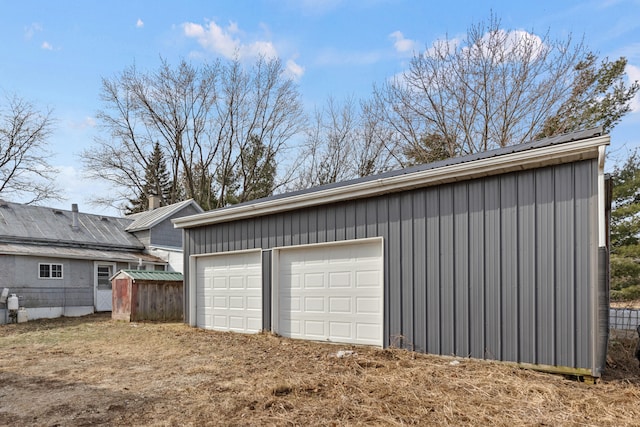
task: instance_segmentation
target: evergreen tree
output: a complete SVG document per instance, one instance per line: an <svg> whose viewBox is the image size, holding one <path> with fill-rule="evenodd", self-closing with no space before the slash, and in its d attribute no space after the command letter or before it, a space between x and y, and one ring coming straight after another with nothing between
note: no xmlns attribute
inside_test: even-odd
<svg viewBox="0 0 640 427"><path fill-rule="evenodd" d="M611 298L616 299L635 299L640 298L640 156L637 150L632 153L621 167L616 167L612 174L612 180L613 188L612 192L611 235Z"/></svg>
<svg viewBox="0 0 640 427"><path fill-rule="evenodd" d="M160 144L156 142L152 153L146 165L144 183L137 197L133 199L129 199L130 204L127 208L126 214L131 214L141 212L148 210L149 200L149 196L156 196L160 197L160 206L166 205L170 199L171 187L171 183L164 156Z"/></svg>
<svg viewBox="0 0 640 427"><path fill-rule="evenodd" d="M635 95L640 87L637 81L632 82L628 87L625 83L625 68L627 64L626 58L622 57L612 63L606 57L598 67L596 55L590 53L575 66L575 78L571 87L571 95L560 107L555 115L548 118L545 122L542 130L537 136L538 138L551 136L602 125L604 133L609 133L612 129L630 109L630 101Z"/></svg>

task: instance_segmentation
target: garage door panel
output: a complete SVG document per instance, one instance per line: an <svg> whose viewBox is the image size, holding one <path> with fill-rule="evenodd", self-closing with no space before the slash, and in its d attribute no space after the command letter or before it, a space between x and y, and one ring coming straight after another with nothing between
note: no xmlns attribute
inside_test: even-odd
<svg viewBox="0 0 640 427"><path fill-rule="evenodd" d="M318 339L323 339L326 337L325 326L325 322L317 320L304 320L304 328L303 335L308 337L312 337Z"/></svg>
<svg viewBox="0 0 640 427"><path fill-rule="evenodd" d="M356 314L368 314L379 315L383 314L380 311L381 302L380 298L374 297L357 297L355 306L356 306Z"/></svg>
<svg viewBox="0 0 640 427"><path fill-rule="evenodd" d="M277 326L279 334L296 338L361 344L382 345L383 299L382 248L381 239L365 241L357 241L335 245L324 245L284 248L279 251L277 288L278 300ZM302 288L298 281L302 277Z"/></svg>
<svg viewBox="0 0 640 427"><path fill-rule="evenodd" d="M372 341L377 340L382 333L382 329L380 324L362 323L358 323L356 326L356 335L360 340L365 341Z"/></svg>
<svg viewBox="0 0 640 427"><path fill-rule="evenodd" d="M324 297L307 297L303 300L305 301L304 307L306 312L317 312L321 313L325 311Z"/></svg>
<svg viewBox="0 0 640 427"><path fill-rule="evenodd" d="M340 271L338 272L330 272L328 276L329 288L340 288L351 287L352 279L352 272L348 271Z"/></svg>
<svg viewBox="0 0 640 427"><path fill-rule="evenodd" d="M197 326L209 329L255 333L262 330L262 255L259 251L241 253L229 253L198 257L196 261L196 320Z"/></svg>
<svg viewBox="0 0 640 427"><path fill-rule="evenodd" d="M248 310L257 311L261 311L262 309L262 298L253 296L253 297L250 296L246 298L246 309Z"/></svg>
<svg viewBox="0 0 640 427"><path fill-rule="evenodd" d="M335 322L329 322L330 334L330 338L335 341L344 340L350 340L354 335L352 329L352 323L348 322L339 322L333 321Z"/></svg>
<svg viewBox="0 0 640 427"><path fill-rule="evenodd" d="M352 314L352 306L350 297L329 297L329 309L330 313L341 314Z"/></svg>
<svg viewBox="0 0 640 427"><path fill-rule="evenodd" d="M307 289L324 288L324 273L312 273L310 274L304 274L304 288Z"/></svg>
<svg viewBox="0 0 640 427"><path fill-rule="evenodd" d="M361 288L377 288L380 286L379 271L375 270L368 270L363 271L361 270L356 273L355 277L355 281L356 287Z"/></svg>

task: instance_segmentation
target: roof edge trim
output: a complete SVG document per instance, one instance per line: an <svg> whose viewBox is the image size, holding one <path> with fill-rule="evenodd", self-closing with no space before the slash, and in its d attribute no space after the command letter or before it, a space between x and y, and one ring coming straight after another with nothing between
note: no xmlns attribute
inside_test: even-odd
<svg viewBox="0 0 640 427"><path fill-rule="evenodd" d="M493 157L489 157L469 162L458 163L442 167L377 179L295 195L274 200L257 201L254 203L210 211L172 220L175 228L189 228L247 218L342 201L375 196L387 193L493 175L563 163L589 159L598 157L598 147L607 145L611 142L608 134L559 144L515 152Z"/></svg>

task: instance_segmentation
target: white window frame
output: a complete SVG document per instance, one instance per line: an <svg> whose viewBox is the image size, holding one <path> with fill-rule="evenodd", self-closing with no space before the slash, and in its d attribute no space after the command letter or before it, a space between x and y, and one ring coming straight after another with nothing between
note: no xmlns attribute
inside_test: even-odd
<svg viewBox="0 0 640 427"><path fill-rule="evenodd" d="M63 280L64 278L64 267L62 263L38 263L38 279L47 280ZM41 274L42 271L40 267L44 265L45 265L49 267L49 276L43 277ZM59 266L60 270L60 276L53 276L53 267L55 266Z"/></svg>

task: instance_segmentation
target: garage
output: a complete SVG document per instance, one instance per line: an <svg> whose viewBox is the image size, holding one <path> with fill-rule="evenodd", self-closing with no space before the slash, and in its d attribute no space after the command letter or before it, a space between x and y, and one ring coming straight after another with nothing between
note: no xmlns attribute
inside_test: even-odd
<svg viewBox="0 0 640 427"><path fill-rule="evenodd" d="M379 346L383 346L383 258L382 239L375 238L330 244L322 244L288 247L275 250L274 269L277 273L277 280L274 287L274 331L284 336L293 338Z"/></svg>
<svg viewBox="0 0 640 427"><path fill-rule="evenodd" d="M609 136L596 128L550 138L337 183L280 194L174 220L174 225L184 230L185 258L190 260L185 276L191 285L186 288L186 317L190 324L203 323L214 324L213 312L221 312L225 298L215 307L204 304L219 292L200 290L202 310L196 310L194 259L216 252L261 251L262 329L293 338L404 348L426 353L505 361L577 375L600 376L605 364L608 333L608 217L611 202L604 167ZM227 329L232 320L228 316L219 320ZM203 266L196 273L204 280Z"/></svg>
<svg viewBox="0 0 640 427"><path fill-rule="evenodd" d="M262 280L261 251L253 250L200 256L195 258L196 282L195 302L196 326L207 329L248 333L258 333L262 328Z"/></svg>

